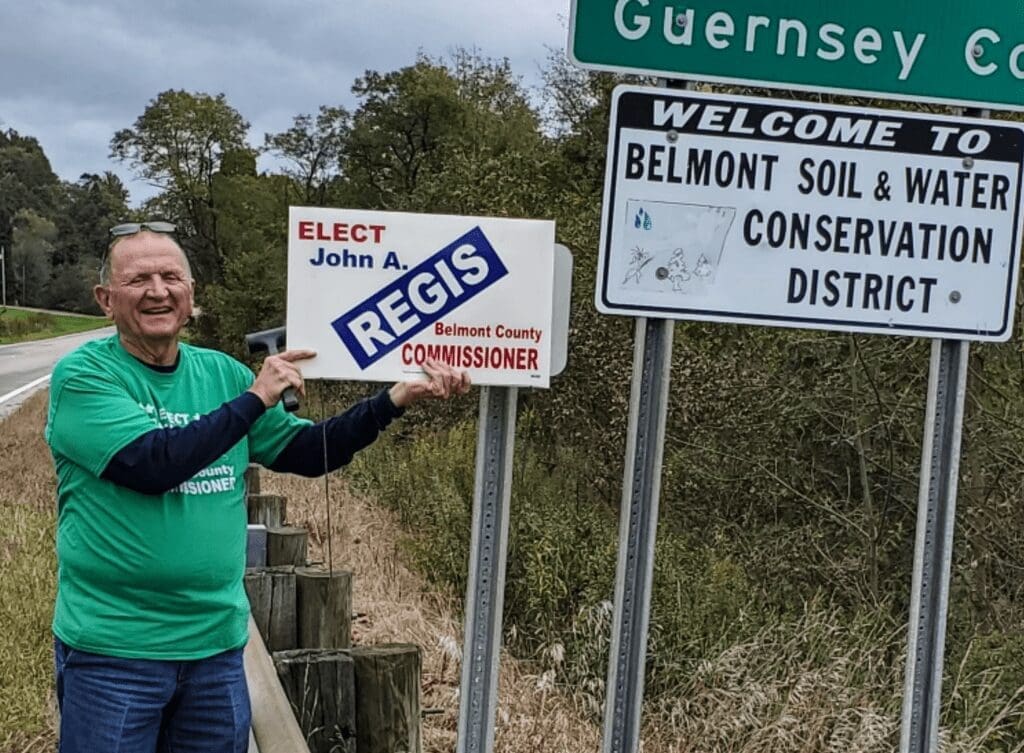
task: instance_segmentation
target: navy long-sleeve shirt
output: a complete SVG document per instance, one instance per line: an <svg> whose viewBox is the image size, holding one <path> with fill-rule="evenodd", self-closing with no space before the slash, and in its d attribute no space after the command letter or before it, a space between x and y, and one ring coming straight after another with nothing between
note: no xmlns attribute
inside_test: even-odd
<svg viewBox="0 0 1024 753"><path fill-rule="evenodd" d="M160 494L176 487L212 463L242 438L266 409L259 397L247 392L183 427L158 428L144 434L117 452L102 473L103 479L145 494ZM301 429L270 466L271 470L313 477L325 473L325 441L327 470L334 470L350 462L356 452L372 443L389 423L404 412L393 404L387 390L383 390L374 397L358 402L342 413L325 421Z"/></svg>

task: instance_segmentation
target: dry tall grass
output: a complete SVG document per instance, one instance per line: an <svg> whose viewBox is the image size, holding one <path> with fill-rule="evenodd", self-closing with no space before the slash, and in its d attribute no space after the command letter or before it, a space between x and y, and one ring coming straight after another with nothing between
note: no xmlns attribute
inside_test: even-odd
<svg viewBox="0 0 1024 753"><path fill-rule="evenodd" d="M43 437L48 401L48 390L41 390L26 400L13 419L3 422L0 434L0 503L6 506L25 505L38 512L53 513L56 483L49 451Z"/></svg>
<svg viewBox="0 0 1024 753"><path fill-rule="evenodd" d="M45 390L27 399L17 412L0 424L0 517L5 522L0 529L0 643L0 751L7 753L31 753L55 748L50 698L52 653L50 626L55 585L54 537L55 509L55 479L48 449L43 439L47 394Z"/></svg>
<svg viewBox="0 0 1024 753"><path fill-rule="evenodd" d="M404 565L400 543L404 535L394 515L349 492L334 474L330 480L332 551L334 568L353 571L353 609L358 616L353 627L353 641L363 645L386 642L408 642L423 646L423 707L430 710L424 720L424 747L430 753L448 753L454 749L457 735L462 625L457 615L456 597L430 590L423 578ZM585 718L585 709L576 704L575 696L553 691L551 674L540 673L528 664L502 655L495 747L497 751L572 753L599 750L599 728ZM288 496L288 515L293 524L305 526L310 532L310 559L326 562L328 525L323 480L311 480L263 472L262 490Z"/></svg>

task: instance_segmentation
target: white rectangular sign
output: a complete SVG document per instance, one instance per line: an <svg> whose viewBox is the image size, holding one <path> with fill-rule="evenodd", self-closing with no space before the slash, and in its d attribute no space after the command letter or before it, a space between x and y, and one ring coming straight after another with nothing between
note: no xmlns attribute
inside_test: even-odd
<svg viewBox="0 0 1024 753"><path fill-rule="evenodd" d="M301 364L305 377L395 382L421 376L421 364L429 357L467 370L476 385L548 387L551 363L554 223L549 221L418 214L291 206L289 213L287 347L317 350L317 357Z"/></svg>
<svg viewBox="0 0 1024 753"><path fill-rule="evenodd" d="M603 313L973 340L1010 339L1021 244L1021 192L1024 128L1015 123L658 89L621 86L614 93L607 162L596 302Z"/></svg>

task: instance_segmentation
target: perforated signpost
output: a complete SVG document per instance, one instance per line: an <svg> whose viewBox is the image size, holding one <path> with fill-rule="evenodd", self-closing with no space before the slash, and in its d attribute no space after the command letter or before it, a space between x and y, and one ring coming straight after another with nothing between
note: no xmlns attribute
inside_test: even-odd
<svg viewBox="0 0 1024 753"><path fill-rule="evenodd" d="M473 383L481 387L463 653L458 740L458 753L483 753L493 746L517 397L519 386L544 387L565 367L572 260L567 248L554 243L554 222L547 221L292 207L289 216L287 347L315 349L318 357L302 363L307 378L394 381L422 378L424 360L434 359L468 370Z"/></svg>
<svg viewBox="0 0 1024 753"><path fill-rule="evenodd" d="M603 740L604 753L634 753L638 747L673 324L681 319L935 338L932 345L910 614L900 753L932 753L936 748L969 341L1001 341L1011 337L1021 243L1021 166L1024 159L1024 131L1008 122L620 86L613 99L595 302L602 313L636 316L634 364ZM841 5L797 0L673 4L662 0L573 0L568 55L583 68L748 85L1024 110L1024 7L1004 0L982 5L908 0Z"/></svg>

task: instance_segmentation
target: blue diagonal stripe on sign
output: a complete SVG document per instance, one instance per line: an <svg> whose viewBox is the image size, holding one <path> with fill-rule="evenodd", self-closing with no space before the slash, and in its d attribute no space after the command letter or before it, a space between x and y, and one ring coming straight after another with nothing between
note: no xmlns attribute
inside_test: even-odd
<svg viewBox="0 0 1024 753"><path fill-rule="evenodd" d="M333 321L332 326L361 369L365 369L393 350L457 308L478 295L509 272L478 225Z"/></svg>

